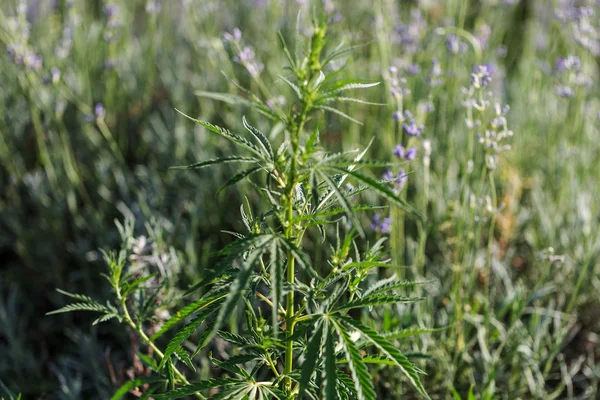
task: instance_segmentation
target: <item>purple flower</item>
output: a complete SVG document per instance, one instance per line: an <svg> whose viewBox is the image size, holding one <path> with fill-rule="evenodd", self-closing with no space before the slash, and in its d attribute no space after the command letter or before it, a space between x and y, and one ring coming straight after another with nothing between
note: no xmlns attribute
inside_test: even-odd
<svg viewBox="0 0 600 400"><path fill-rule="evenodd" d="M417 64L410 64L412 65L408 66L406 70L407 74L412 75L416 75L420 73L421 69L419 65Z"/></svg>
<svg viewBox="0 0 600 400"><path fill-rule="evenodd" d="M51 70L51 79L53 83L57 83L60 79L61 74L60 71L57 67L52 67Z"/></svg>
<svg viewBox="0 0 600 400"><path fill-rule="evenodd" d="M97 119L101 119L105 117L105 109L102 103L97 103L95 106L94 112Z"/></svg>
<svg viewBox="0 0 600 400"><path fill-rule="evenodd" d="M407 176L402 168L398 173L394 182L395 184L401 188L407 180Z"/></svg>
<svg viewBox="0 0 600 400"><path fill-rule="evenodd" d="M578 71L581 67L581 62L579 58L575 56L569 55L566 57L557 59L555 67L556 71L560 73L566 71L573 70Z"/></svg>
<svg viewBox="0 0 600 400"><path fill-rule="evenodd" d="M394 177L390 169L386 169L386 170L382 176L382 179L387 181L391 181Z"/></svg>
<svg viewBox="0 0 600 400"><path fill-rule="evenodd" d="M401 118L401 113L398 111L397 111L392 114L392 118L396 121L399 121Z"/></svg>
<svg viewBox="0 0 600 400"><path fill-rule="evenodd" d="M393 152L393 155L399 158L404 158L405 156L405 151L404 147L400 144L397 144Z"/></svg>
<svg viewBox="0 0 600 400"><path fill-rule="evenodd" d="M424 126L422 125L417 125L416 121L413 119L411 119L408 124L406 123L403 124L403 129L406 134L410 136L414 136L419 137L423 130L424 130Z"/></svg>
<svg viewBox="0 0 600 400"><path fill-rule="evenodd" d="M241 40L242 34L240 29L236 27L233 29L233 33L226 32L224 35L225 40L228 41L234 41L238 42Z"/></svg>
<svg viewBox="0 0 600 400"><path fill-rule="evenodd" d="M381 233L388 234L391 232L392 225L392 221L391 217L385 217L383 221L380 226Z"/></svg>
<svg viewBox="0 0 600 400"><path fill-rule="evenodd" d="M446 37L446 46L448 50L449 50L451 54L458 54L459 52L464 53L467 49L467 45L459 40L458 36L454 34L451 34Z"/></svg>
<svg viewBox="0 0 600 400"><path fill-rule="evenodd" d="M380 218L379 214L375 214L373 217L371 224L371 229L376 230L379 228L380 220Z"/></svg>
<svg viewBox="0 0 600 400"><path fill-rule="evenodd" d="M409 161L413 161L416 158L417 150L415 147L411 148L405 153L404 158Z"/></svg>
<svg viewBox="0 0 600 400"><path fill-rule="evenodd" d="M113 19L116 15L119 9L119 6L111 3L106 5L103 9L103 11L105 18L109 20Z"/></svg>
<svg viewBox="0 0 600 400"><path fill-rule="evenodd" d="M492 80L491 76L492 70L492 66L489 64L485 64L483 65L479 65L474 68L474 72L471 75L471 85L475 88L484 88L488 86Z"/></svg>

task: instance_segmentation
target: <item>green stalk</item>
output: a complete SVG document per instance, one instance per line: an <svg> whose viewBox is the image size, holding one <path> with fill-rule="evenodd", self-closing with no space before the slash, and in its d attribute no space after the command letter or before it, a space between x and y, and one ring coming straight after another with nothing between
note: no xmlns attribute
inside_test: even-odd
<svg viewBox="0 0 600 400"><path fill-rule="evenodd" d="M293 156L291 162L289 178L285 193L284 200L285 211L284 218L284 234L287 239L291 239L294 235L293 210L293 194L296 184L296 171L299 140L300 133L302 132L310 106L310 102L304 99L302 110L294 127L291 139ZM295 323L294 296L294 291L292 290L287 294L286 305L286 338L285 365L284 374L286 375L285 382L286 391L290 394L292 387L292 381L289 375L293 370L293 341L289 339L293 336ZM294 283L295 271L295 257L289 249L287 255L287 281L290 285Z"/></svg>
<svg viewBox="0 0 600 400"><path fill-rule="evenodd" d="M118 290L116 295L120 298L124 321L136 332L143 341L145 343L152 349L161 360L164 358L164 354L145 333L140 325L136 324L131 317L128 311L126 304L126 298L121 296ZM182 384L189 385L189 382L185 376L173 365L173 370L176 377ZM207 399L201 394L197 392L193 395L197 398L203 400Z"/></svg>

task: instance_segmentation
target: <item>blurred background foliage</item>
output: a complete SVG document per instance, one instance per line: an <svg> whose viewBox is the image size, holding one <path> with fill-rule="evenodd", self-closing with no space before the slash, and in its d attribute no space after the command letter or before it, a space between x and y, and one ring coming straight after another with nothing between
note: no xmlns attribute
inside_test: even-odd
<svg viewBox="0 0 600 400"><path fill-rule="evenodd" d="M598 71L600 63L600 5L599 1L535 0L358 0L346 1L251 0L4 0L0 5L0 244L0 381L10 390L32 398L109 398L118 384L138 373L134 339L110 324L88 327L93 318L78 314L47 317L43 314L64 304L55 287L102 299L108 297L99 248L118 248L121 239L114 220L135 219L135 242L150 261L173 269L173 285L184 287L200 278L213 252L231 240L223 231L241 228L238 207L244 201L241 190L229 190L216 197L215 192L232 173L227 167L185 174L168 168L229 153L228 144L180 118L174 109L237 130L244 115L265 132L280 133L255 111L234 104L229 94L241 94L229 77L267 101L285 107L281 96L290 90L278 77L285 62L275 34L279 31L293 44L295 34L307 34L311 12L327 14L331 47L341 42L357 46L346 61L345 76L383 82L368 100L388 104L382 108L348 103L342 111L365 124L360 126L333 114L323 116L321 139L331 149L350 149L373 140L372 155L390 160L398 137L393 91L402 93L402 110L409 110L424 129L404 196L428 214L426 224L394 222L391 234L392 254L407 276L431 278L437 282L424 289L428 300L417 307L388 310L377 323L449 328L404 343L425 359L425 386L433 398L466 398L471 386L477 398L593 398L598 395L600 312L599 246L600 184L600 109ZM486 196L465 199L463 182L470 172L464 86L468 88L474 65L487 65L495 98L512 107L506 118L514 135L511 149L501 154L497 169L498 209L492 209ZM379 372L380 393L398 399L407 387L384 369ZM494 300L490 327L482 322L482 295L489 286ZM484 272L488 254L492 268L492 283ZM495 222L489 235L486 228L491 217ZM372 238L385 233L375 228ZM372 216L364 215L365 227Z"/></svg>

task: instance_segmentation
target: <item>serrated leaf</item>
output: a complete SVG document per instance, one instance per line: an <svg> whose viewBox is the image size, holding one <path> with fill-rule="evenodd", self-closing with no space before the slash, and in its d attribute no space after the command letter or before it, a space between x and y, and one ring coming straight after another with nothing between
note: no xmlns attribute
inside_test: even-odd
<svg viewBox="0 0 600 400"><path fill-rule="evenodd" d="M264 151L266 156L268 156L270 160L274 160L274 153L270 142L266 136L256 128L248 124L247 120L245 116L243 116L242 121L244 126L255 138L257 140Z"/></svg>
<svg viewBox="0 0 600 400"><path fill-rule="evenodd" d="M395 275L388 279L382 280L377 282L371 286L363 293L363 297L374 294L382 293L388 291L399 288L411 288L416 286L425 284L433 282L433 280L420 281L402 280L397 280Z"/></svg>
<svg viewBox="0 0 600 400"><path fill-rule="evenodd" d="M361 237L365 236L364 232L349 200L339 189L337 185L327 174L322 171L317 171L321 177L329 186L335 195L342 208L344 208L346 214L352 224L357 230L357 231Z"/></svg>
<svg viewBox="0 0 600 400"><path fill-rule="evenodd" d="M183 386L175 390L173 390L163 394L155 394L154 397L157 400L170 400L192 395L206 389L217 388L224 388L245 383L245 381L231 378L224 379L212 379L198 382Z"/></svg>
<svg viewBox="0 0 600 400"><path fill-rule="evenodd" d="M363 125L364 124L360 121L341 111L332 107L327 106L320 104L322 105L317 105L313 108L320 109L326 111L328 111L334 113L359 125Z"/></svg>
<svg viewBox="0 0 600 400"><path fill-rule="evenodd" d="M424 221L424 215L419 211L410 206L407 202L396 195L391 188L380 182L370 177L361 174L355 171L349 169L334 167L334 169L340 172L349 174L350 175L362 182L398 206L406 212Z"/></svg>
<svg viewBox="0 0 600 400"><path fill-rule="evenodd" d="M305 358L301 368L301 373L299 381L299 391L298 398L301 398L309 386L311 379L314 374L319 356L321 351L321 346L323 334L323 324L322 320L319 320L308 344L305 354Z"/></svg>
<svg viewBox="0 0 600 400"><path fill-rule="evenodd" d="M76 311L91 311L96 312L107 313L112 314L114 311L98 303L72 303L61 308L50 312L46 313L46 315L51 315L61 313Z"/></svg>
<svg viewBox="0 0 600 400"><path fill-rule="evenodd" d="M335 352L334 348L333 335L330 329L328 327L327 331L325 347L324 358L323 381L325 400L337 400L338 397L336 389L337 379L337 372Z"/></svg>
<svg viewBox="0 0 600 400"><path fill-rule="evenodd" d="M371 328L366 326L351 318L343 316L337 317L346 325L360 332L363 336L377 347L381 353L396 363L396 366L399 367L419 393L426 398L429 399L429 398L420 380L419 373L423 373L415 365L394 346L394 344L388 341Z"/></svg>
<svg viewBox="0 0 600 400"><path fill-rule="evenodd" d="M186 306L177 312L170 319L165 322L159 331L154 334L151 338L152 341L154 341L161 336L173 326L182 321L188 316L205 308L216 302L223 300L227 296L227 292L207 297L202 298Z"/></svg>
<svg viewBox="0 0 600 400"><path fill-rule="evenodd" d="M158 368L160 369L165 366L166 363L170 362L170 357L182 344L186 340L194 333L207 318L210 315L217 310L217 308L221 307L221 302L217 303L214 303L206 308L202 309L187 325L175 334L165 349L163 358L159 364Z"/></svg>
<svg viewBox="0 0 600 400"><path fill-rule="evenodd" d="M432 333L442 331L447 329L447 327L442 327L440 328L408 328L382 334L383 337L390 340L394 339L398 339L415 336L423 334Z"/></svg>
<svg viewBox="0 0 600 400"><path fill-rule="evenodd" d="M258 159L249 157L232 156L228 157L225 157L203 161L185 166L179 166L169 167L172 169L198 169L210 166L226 163L240 162L243 163L258 163L261 161Z"/></svg>
<svg viewBox="0 0 600 400"><path fill-rule="evenodd" d="M224 302L220 307L220 309L212 329L207 336L207 340L210 340L220 328L226 318L230 317L234 311L241 296L243 291L245 291L249 283L252 272L259 257L263 254L265 250L264 248L270 239L270 235L265 235L265 241L259 246L257 245L255 249L250 252L246 260L244 260L243 265L230 287L229 293Z"/></svg>
<svg viewBox="0 0 600 400"><path fill-rule="evenodd" d="M299 99L302 99L302 94L300 88L296 85L290 81L286 78L280 75L279 78L280 79L286 83L287 85L291 87Z"/></svg>
<svg viewBox="0 0 600 400"><path fill-rule="evenodd" d="M219 135L224 137L237 144L245 148L261 158L262 154L260 151L255 145L244 138L238 135L234 134L225 128L219 127L210 123L206 121L196 119L184 113L177 109L174 109L179 113L194 122Z"/></svg>
<svg viewBox="0 0 600 400"><path fill-rule="evenodd" d="M174 354L177 358L178 359L184 363L188 368L195 372L197 370L196 369L192 362L190 357L187 353L183 348L184 347L180 346L179 347L175 349Z"/></svg>
<svg viewBox="0 0 600 400"><path fill-rule="evenodd" d="M282 297L282 293L284 281L283 271L284 267L284 258L282 254L277 241L273 241L271 245L270 254L271 252L270 265L271 281L272 323L274 337L277 338L279 331L279 308L280 300Z"/></svg>
<svg viewBox="0 0 600 400"><path fill-rule="evenodd" d="M137 378L133 380L128 381L119 388L114 394L111 398L111 400L119 400L128 394L129 391L145 384L160 382L164 382L164 379L160 379L155 377L143 377L141 378Z"/></svg>
<svg viewBox="0 0 600 400"><path fill-rule="evenodd" d="M216 194L219 195L224 189L237 183L255 173L263 169L261 166L257 166L259 167L254 167L243 171L237 174L232 177L223 185L218 189Z"/></svg>
<svg viewBox="0 0 600 400"><path fill-rule="evenodd" d="M245 337L231 332L219 330L217 333L217 335L227 342L234 344L238 346L245 346L255 344L254 340L249 339Z"/></svg>
<svg viewBox="0 0 600 400"><path fill-rule="evenodd" d="M347 303L333 310L333 312L337 312L350 309L364 307L388 304L407 303L414 303L420 301L424 299L423 297L408 297L390 294L391 295L381 294L374 294L357 299Z"/></svg>
<svg viewBox="0 0 600 400"><path fill-rule="evenodd" d="M338 318L330 318L342 341L344 352L348 361L348 366L351 373L358 400L376 400L376 395L373 384L372 379L356 345L351 339L350 334L342 324L336 320Z"/></svg>

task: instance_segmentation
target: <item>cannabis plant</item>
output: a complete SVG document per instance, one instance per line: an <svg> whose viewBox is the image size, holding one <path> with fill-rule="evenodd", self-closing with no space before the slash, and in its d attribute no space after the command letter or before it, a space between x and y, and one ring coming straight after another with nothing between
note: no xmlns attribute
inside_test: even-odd
<svg viewBox="0 0 600 400"><path fill-rule="evenodd" d="M243 117L245 136L183 114L197 124L239 146L241 153L203 161L179 168L198 169L224 164L244 164L248 166L228 180L223 188L247 180L263 202L256 207L249 201L240 210L247 232L235 234L235 241L221 251L214 267L202 280L189 288L185 294L192 301L159 326L153 311L164 285L159 277L129 266L127 248L118 255L106 254L110 272L106 276L115 291L116 303L100 304L85 296L65 293L78 301L55 312L90 310L102 314L95 322L116 319L130 326L152 351L139 355L152 374L128 383L117 393L117 397L138 386L155 399L171 399L189 396L219 399L376 399L377 393L369 365L397 367L419 394L428 397L420 381L421 370L399 350L395 340L417 333L415 329L382 332L367 318L372 308L420 301L419 297L408 297L396 292L421 283L401 280L381 269L389 266L383 239L364 247L356 241L365 236L358 213L379 207L355 202L370 189L418 219L420 215L395 193L393 180L379 180L380 171L370 175L364 170L391 167L390 163L365 159L368 149L329 154L320 144L316 117L321 110L354 119L332 105L339 102L364 102L346 94L350 91L374 87L378 84L339 78L342 68L332 69L330 63L350 51L340 46L326 53L326 23L315 20L311 36L303 43L297 42L294 57L280 34L280 40L289 65L289 75L279 77L297 97L287 111L238 85L241 95L208 95L230 102L250 106L282 128L274 138L268 137ZM195 381L189 378L196 367L194 358L205 353L217 370L211 379ZM328 256L328 262L313 262L306 252L307 237L315 237L331 246L317 246L318 251ZM228 359L219 359L203 348L213 349L215 342L228 346ZM250 76L259 80L257 69L252 67ZM235 319L240 315L246 316L243 323ZM164 341L166 345L162 351L158 345Z"/></svg>

